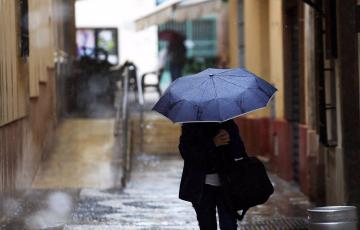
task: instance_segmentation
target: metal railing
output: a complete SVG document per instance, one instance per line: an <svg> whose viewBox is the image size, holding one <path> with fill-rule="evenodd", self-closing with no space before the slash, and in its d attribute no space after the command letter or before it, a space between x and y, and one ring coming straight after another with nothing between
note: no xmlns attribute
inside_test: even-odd
<svg viewBox="0 0 360 230"><path fill-rule="evenodd" d="M131 121L129 118L131 112L131 103L129 95L130 81L130 73L132 73L135 81L136 86L136 95L138 103L140 115L139 126L140 142L139 151L142 152L143 150L143 137L144 115L144 99L143 92L140 79L137 77L136 70L134 65L127 65L124 70L122 74L121 81L121 87L117 96L117 105L115 121L114 134L115 136L119 137L118 142L122 160L122 167L121 186L125 187L130 179L131 168L132 162L132 152L133 148L132 143L133 133Z"/></svg>

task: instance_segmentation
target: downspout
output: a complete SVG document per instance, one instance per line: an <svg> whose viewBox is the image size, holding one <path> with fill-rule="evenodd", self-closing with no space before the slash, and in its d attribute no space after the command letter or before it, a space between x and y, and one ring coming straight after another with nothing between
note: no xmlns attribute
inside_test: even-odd
<svg viewBox="0 0 360 230"><path fill-rule="evenodd" d="M316 3L311 0L302 0L304 3L308 5L314 9L323 16L325 16L325 14L322 8L319 4Z"/></svg>

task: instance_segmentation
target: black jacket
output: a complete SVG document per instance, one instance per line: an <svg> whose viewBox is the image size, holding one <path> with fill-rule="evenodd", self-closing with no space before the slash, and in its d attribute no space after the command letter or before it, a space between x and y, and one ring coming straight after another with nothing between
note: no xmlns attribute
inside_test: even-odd
<svg viewBox="0 0 360 230"><path fill-rule="evenodd" d="M223 123L187 123L182 125L182 132L180 138L179 148L181 155L184 160L184 166L180 185L179 198L191 202L195 203L200 201L205 181L206 174L211 173L214 166L216 167L215 171L219 169L220 165L216 163L230 161L234 158L243 157L246 153L245 148L240 136L237 125L231 120ZM230 134L230 142L227 146L215 147L212 139L217 134L220 129L224 129ZM221 158L224 153L225 158Z"/></svg>

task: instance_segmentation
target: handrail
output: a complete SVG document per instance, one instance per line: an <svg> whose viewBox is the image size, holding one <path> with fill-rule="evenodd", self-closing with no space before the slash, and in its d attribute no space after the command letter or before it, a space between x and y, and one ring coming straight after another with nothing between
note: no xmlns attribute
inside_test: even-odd
<svg viewBox="0 0 360 230"><path fill-rule="evenodd" d="M130 151L128 151L129 130L128 121L129 110L128 105L128 100L129 78L129 70L127 67L125 70L123 85L123 91L122 112L122 131L123 129L122 136L122 145L123 167L123 172L121 182L122 186L124 187L129 179L130 169L131 165L130 158Z"/></svg>
<svg viewBox="0 0 360 230"><path fill-rule="evenodd" d="M136 68L131 64L125 66L124 73L121 78L121 88L119 93L119 99L116 112L115 124L114 131L114 135L118 137L120 129L120 123L121 125L122 132L120 144L121 142L122 168L122 172L121 183L122 187L125 187L130 178L131 166L132 161L130 141L131 141L131 126L129 126L129 114L130 112L129 101L130 68ZM135 76L136 80L137 91L137 95L140 112L140 120L139 124L140 132L140 152L144 151L143 150L143 114L144 98L140 80L137 76Z"/></svg>
<svg viewBox="0 0 360 230"><path fill-rule="evenodd" d="M140 120L139 124L140 132L140 152L143 153L144 134L144 96L143 92L142 79L139 79L136 75L136 80L138 92L138 96L140 113Z"/></svg>

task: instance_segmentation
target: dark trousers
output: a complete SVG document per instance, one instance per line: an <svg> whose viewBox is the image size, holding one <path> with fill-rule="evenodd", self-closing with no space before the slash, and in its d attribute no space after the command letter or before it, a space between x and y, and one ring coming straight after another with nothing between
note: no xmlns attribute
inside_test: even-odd
<svg viewBox="0 0 360 230"><path fill-rule="evenodd" d="M205 185L202 197L199 203L192 203L195 210L200 229L201 230L217 230L216 212L216 208L217 208L219 220L220 230L237 230L237 220L234 214L229 211L225 205L223 194L221 187L218 187L209 185Z"/></svg>
<svg viewBox="0 0 360 230"><path fill-rule="evenodd" d="M172 64L171 66L170 64L170 70L171 80L174 81L178 78L182 76L182 72L183 66L181 65Z"/></svg>

